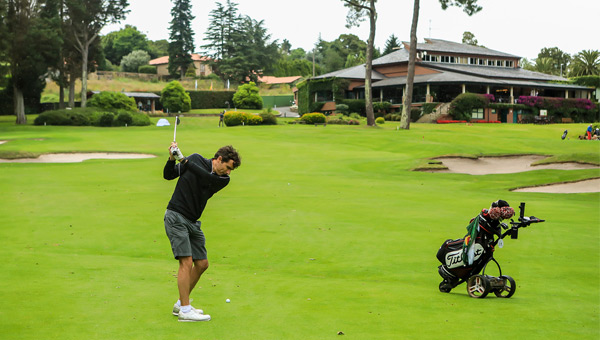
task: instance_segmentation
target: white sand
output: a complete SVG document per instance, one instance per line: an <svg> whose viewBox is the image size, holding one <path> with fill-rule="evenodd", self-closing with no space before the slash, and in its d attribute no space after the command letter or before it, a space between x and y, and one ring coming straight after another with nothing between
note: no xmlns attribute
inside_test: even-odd
<svg viewBox="0 0 600 340"><path fill-rule="evenodd" d="M600 178L595 179L585 180L582 181L565 183L554 184L542 186L530 187L512 190L518 192L530 192L553 193L587 193L600 192Z"/></svg>
<svg viewBox="0 0 600 340"><path fill-rule="evenodd" d="M463 158L439 158L448 169L440 172L463 173L474 175L501 174L514 173L544 169L552 169L567 170L600 168L598 166L571 162L567 163L556 163L532 166L533 162L546 158L545 156L528 155L526 156L495 157L483 157L475 159Z"/></svg>
<svg viewBox="0 0 600 340"><path fill-rule="evenodd" d="M37 158L4 159L0 159L0 163L73 163L91 159L135 159L152 158L156 157L156 155L128 153L55 153L51 154L46 154L42 155Z"/></svg>
<svg viewBox="0 0 600 340"><path fill-rule="evenodd" d="M566 163L556 163L532 166L533 162L546 158L546 156L528 155L526 156L492 157L481 157L476 159L464 158L439 158L448 169L435 171L435 172L456 173L462 173L474 175L503 174L546 169L570 170L585 169L599 169L599 166L572 162ZM554 184L532 187L518 189L513 191L524 192L565 193L579 193L600 192L600 179L594 179L574 182Z"/></svg>

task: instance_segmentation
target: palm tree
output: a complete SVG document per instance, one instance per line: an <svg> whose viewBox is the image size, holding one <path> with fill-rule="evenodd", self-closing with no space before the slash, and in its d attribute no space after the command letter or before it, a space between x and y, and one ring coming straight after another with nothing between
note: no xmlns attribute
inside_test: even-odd
<svg viewBox="0 0 600 340"><path fill-rule="evenodd" d="M570 66L570 76L600 75L600 51L596 50L583 50L574 56L573 60Z"/></svg>

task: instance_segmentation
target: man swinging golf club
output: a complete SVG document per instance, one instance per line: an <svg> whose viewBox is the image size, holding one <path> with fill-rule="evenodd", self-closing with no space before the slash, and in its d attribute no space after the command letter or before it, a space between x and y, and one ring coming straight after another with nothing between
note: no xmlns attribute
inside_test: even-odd
<svg viewBox="0 0 600 340"><path fill-rule="evenodd" d="M196 153L184 158L177 144L174 140L169 147L169 157L164 168L163 177L168 180L179 178L164 217L165 230L170 242L174 256L179 262L177 281L179 299L173 308L173 315L178 316L178 321L187 322L206 321L210 320L210 315L205 315L202 310L193 308L190 303L190 294L203 273L208 267L207 252L205 246L205 238L201 228L200 218L209 198L229 184L230 179L229 174L242 163L236 150L231 146L224 146L217 151L212 159L207 159Z"/></svg>

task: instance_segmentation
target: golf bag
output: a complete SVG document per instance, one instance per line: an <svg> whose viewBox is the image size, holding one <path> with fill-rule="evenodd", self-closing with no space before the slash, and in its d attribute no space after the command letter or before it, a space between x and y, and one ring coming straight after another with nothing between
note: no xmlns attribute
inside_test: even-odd
<svg viewBox="0 0 600 340"><path fill-rule="evenodd" d="M515 281L509 276L503 275L499 264L492 256L498 243L502 248L504 236L510 235L512 239L518 239L518 229L536 223L545 221L532 216L524 217L525 202L519 206L520 212L518 222L510 221L510 227L504 223L500 223L500 219L492 218L486 208L476 217L467 228L470 232L462 239L449 239L443 242L437 253L437 258L441 264L438 268L438 273L443 279L439 286L439 291L447 293L463 282L467 282L467 291L471 297L484 298L489 292L493 292L499 297L511 297L514 293L516 288ZM485 268L490 261L495 262L500 273L498 277L485 275ZM503 234L502 229L506 230Z"/></svg>

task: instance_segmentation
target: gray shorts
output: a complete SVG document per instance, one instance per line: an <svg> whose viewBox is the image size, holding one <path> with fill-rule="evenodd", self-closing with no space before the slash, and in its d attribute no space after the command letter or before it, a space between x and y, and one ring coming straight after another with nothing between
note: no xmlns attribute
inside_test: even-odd
<svg viewBox="0 0 600 340"><path fill-rule="evenodd" d="M192 256L193 260L202 260L207 259L207 252L205 246L205 237L201 229L201 221L191 222L179 213L167 209L164 218L165 231L170 241L172 250L175 258Z"/></svg>

